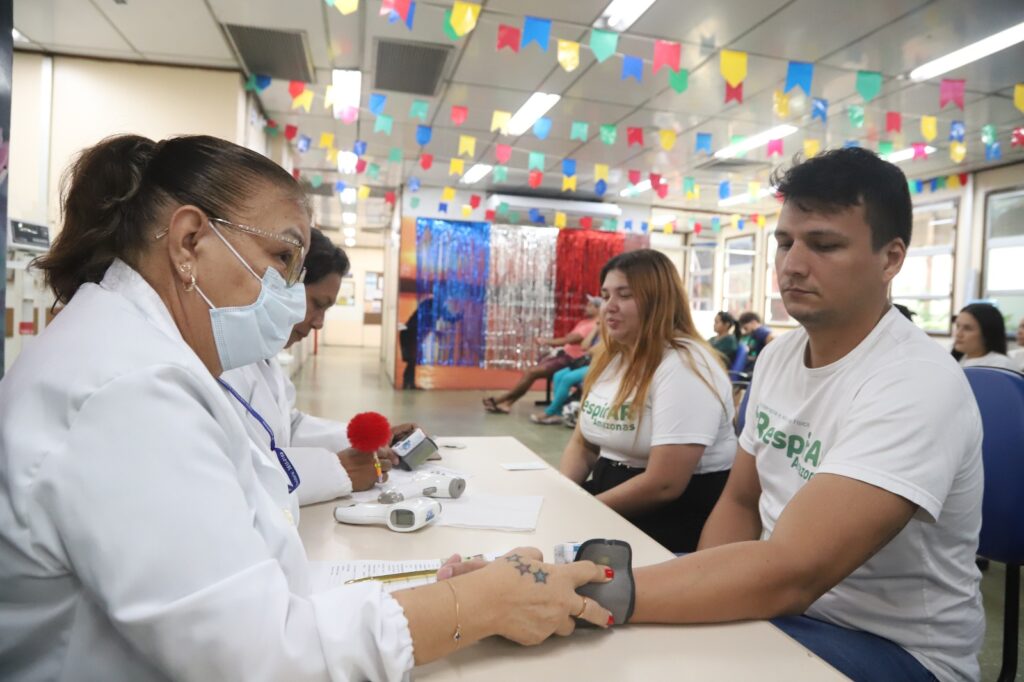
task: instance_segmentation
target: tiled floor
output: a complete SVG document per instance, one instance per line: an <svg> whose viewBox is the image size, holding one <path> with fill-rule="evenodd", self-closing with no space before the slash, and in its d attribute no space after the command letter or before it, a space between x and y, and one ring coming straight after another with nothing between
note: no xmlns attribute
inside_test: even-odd
<svg viewBox="0 0 1024 682"><path fill-rule="evenodd" d="M512 435L555 466L571 434L570 430L560 426L539 426L529 422L528 415L540 394L528 394L509 415L487 414L479 402L486 393L478 391L394 391L384 378L376 349L322 348L320 354L307 361L295 379L298 407L312 414L343 420L360 411L375 410L387 415L393 422L415 421L437 435ZM982 587L987 617L987 631L981 659L983 680L996 680L1001 662L1002 612L1005 573L1001 565L993 564L984 576ZM1024 670L1015 679L1024 680Z"/></svg>

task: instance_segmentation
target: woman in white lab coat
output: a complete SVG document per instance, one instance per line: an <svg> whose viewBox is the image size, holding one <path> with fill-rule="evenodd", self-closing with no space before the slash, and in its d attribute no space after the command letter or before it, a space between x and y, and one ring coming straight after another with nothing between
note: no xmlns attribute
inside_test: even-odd
<svg viewBox="0 0 1024 682"><path fill-rule="evenodd" d="M233 401L252 440L269 455L270 451L266 446L272 433L276 446L284 451L296 469L302 483L295 491L300 506L326 501L371 488L377 480L373 457L350 448L346 433L347 423L304 414L295 407L295 388L275 357L227 371L221 377L227 391L234 391L260 414L270 430L270 435L239 400ZM306 298L305 318L293 327L286 348L306 337L314 329L322 329L325 312L335 303L342 279L348 272L350 263L345 253L317 228L311 228L310 245L305 258L303 280ZM390 458L382 455L381 462L385 473L391 466ZM394 430L400 433L410 425L401 425Z"/></svg>
<svg viewBox="0 0 1024 682"><path fill-rule="evenodd" d="M572 631L572 615L605 625L608 611L574 593L575 585L606 578L595 565L547 566L524 552L444 583L387 595L376 583L312 593L288 488L298 483L286 457L276 467L251 443L229 397L215 379L225 370L276 355L304 313L305 296L299 280L311 215L299 186L284 170L259 154L213 137L180 137L160 142L120 135L85 151L72 168L63 198L64 228L41 264L63 310L36 342L24 351L0 385L0 677L17 680L298 680L401 679L412 667L494 634L529 643Z"/></svg>

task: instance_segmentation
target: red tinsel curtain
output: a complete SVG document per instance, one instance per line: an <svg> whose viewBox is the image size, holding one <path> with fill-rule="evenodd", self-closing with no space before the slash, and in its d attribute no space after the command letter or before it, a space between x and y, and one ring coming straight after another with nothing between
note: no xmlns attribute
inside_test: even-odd
<svg viewBox="0 0 1024 682"><path fill-rule="evenodd" d="M583 308L586 295L598 295L600 291L600 270L609 259L624 251L624 234L591 230L562 229L558 234L557 245L554 335L561 336L566 335L583 316Z"/></svg>

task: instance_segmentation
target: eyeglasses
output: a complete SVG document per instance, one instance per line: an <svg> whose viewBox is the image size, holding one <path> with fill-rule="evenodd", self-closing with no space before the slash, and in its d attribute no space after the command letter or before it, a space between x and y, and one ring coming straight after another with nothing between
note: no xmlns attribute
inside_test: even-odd
<svg viewBox="0 0 1024 682"><path fill-rule="evenodd" d="M274 233L250 226L232 222L218 218L209 218L210 221L234 230L248 234L284 243L292 247L285 263L285 273L284 277L287 285L291 286L304 279L305 272L304 263L304 250L302 242L290 236ZM168 230L164 229L155 236L156 241L167 235Z"/></svg>

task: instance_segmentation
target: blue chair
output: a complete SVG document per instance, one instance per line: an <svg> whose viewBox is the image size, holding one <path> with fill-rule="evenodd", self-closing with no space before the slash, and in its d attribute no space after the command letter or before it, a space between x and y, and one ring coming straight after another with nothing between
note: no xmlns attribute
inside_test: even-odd
<svg viewBox="0 0 1024 682"><path fill-rule="evenodd" d="M735 384L745 385L749 384L750 378L750 374L745 372L749 353L749 347L744 343L740 342L737 347L737 351L733 362L729 371L730 380Z"/></svg>
<svg viewBox="0 0 1024 682"><path fill-rule="evenodd" d="M1006 564L1002 668L998 678L999 682L1010 682L1015 678L1018 660L1018 632L1021 566L1024 562L1024 453L1024 375L1004 369L970 366L965 372L979 406L984 432L982 448L985 474L981 529L978 556Z"/></svg>
<svg viewBox="0 0 1024 682"><path fill-rule="evenodd" d="M748 402L751 390L751 387L748 385L745 391L736 413L736 435L738 436L742 433L745 422L745 414L747 410Z"/></svg>

